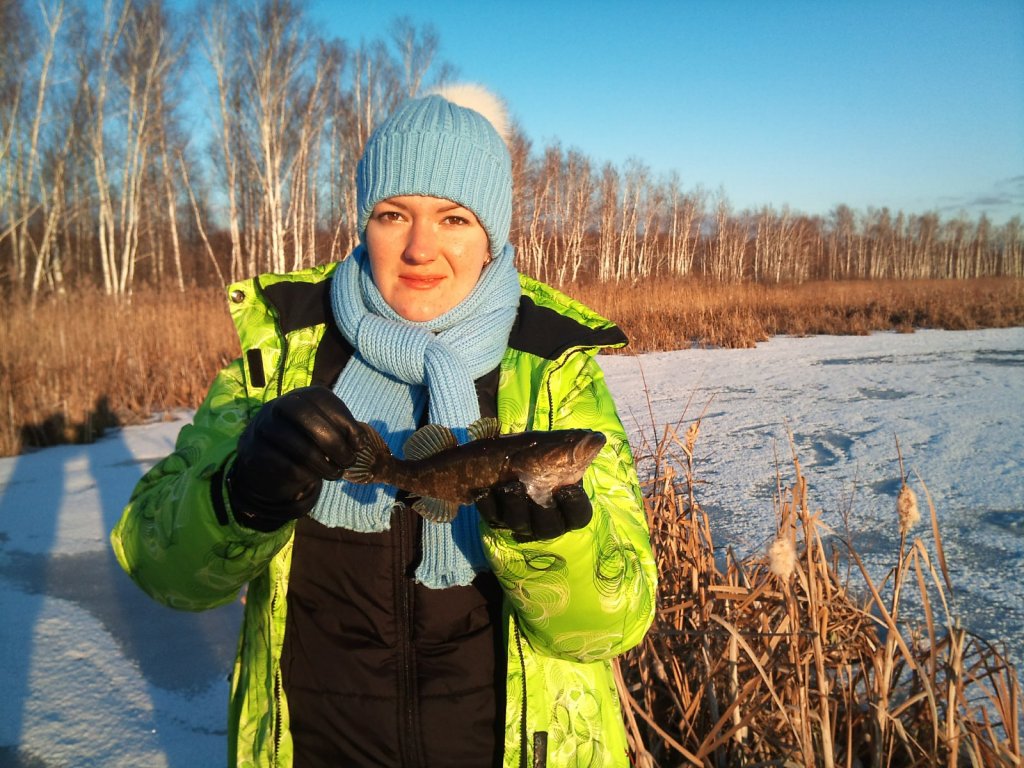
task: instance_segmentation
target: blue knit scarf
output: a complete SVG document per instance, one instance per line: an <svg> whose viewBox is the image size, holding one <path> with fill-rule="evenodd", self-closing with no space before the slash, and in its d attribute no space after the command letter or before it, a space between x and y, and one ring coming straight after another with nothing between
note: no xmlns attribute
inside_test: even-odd
<svg viewBox="0 0 1024 768"><path fill-rule="evenodd" d="M333 388L357 419L375 427L395 455L402 458L402 445L417 427L429 402L428 421L450 427L461 443L467 439L466 427L481 416L474 381L500 364L518 308L520 286L510 245L484 270L475 288L460 304L432 321L412 322L403 319L386 303L373 281L365 246L360 246L336 268L331 284L331 303L336 325L355 350ZM433 588L470 584L475 574L487 568L479 536L477 511L471 505L462 507L454 520L446 524L423 521L422 558L415 575L418 582ZM356 484L343 481L326 482L311 515L324 525L364 532L389 530L397 489L386 484Z"/></svg>

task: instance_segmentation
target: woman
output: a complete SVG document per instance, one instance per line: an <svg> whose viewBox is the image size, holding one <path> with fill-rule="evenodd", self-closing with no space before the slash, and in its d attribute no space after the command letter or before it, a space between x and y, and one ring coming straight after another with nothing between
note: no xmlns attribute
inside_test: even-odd
<svg viewBox="0 0 1024 768"><path fill-rule="evenodd" d="M265 275L230 286L231 309L244 354L221 372L172 453L142 478L111 537L121 566L154 598L177 609L202 610L230 602L248 584L243 626L230 699L230 764L249 766L346 766L627 765L626 740L609 660L640 642L653 617L656 576L642 504L628 443L596 360L597 351L627 343L617 327L549 287L516 272L508 239L511 214L511 161L505 142L482 112L438 94L406 102L374 131L356 172L361 243L343 262L284 275ZM550 507L536 505L518 481L484 489L448 523L425 522L409 508L409 494L386 485L358 485L341 480L362 440L357 421L372 424L397 456L410 433L427 421L448 426L464 441L468 425L482 416L497 416L505 432L583 427L603 432L608 441L579 484L559 488Z"/></svg>

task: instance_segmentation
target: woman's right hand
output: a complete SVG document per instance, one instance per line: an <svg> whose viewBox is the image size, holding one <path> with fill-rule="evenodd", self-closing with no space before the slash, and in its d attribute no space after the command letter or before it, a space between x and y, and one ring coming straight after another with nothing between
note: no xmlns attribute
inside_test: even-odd
<svg viewBox="0 0 1024 768"><path fill-rule="evenodd" d="M235 459L227 475L228 499L237 522L255 530L270 532L309 513L315 504L325 479L337 480L352 463L361 442L362 431L345 404L327 387L316 385L293 390L263 405L241 435Z"/></svg>

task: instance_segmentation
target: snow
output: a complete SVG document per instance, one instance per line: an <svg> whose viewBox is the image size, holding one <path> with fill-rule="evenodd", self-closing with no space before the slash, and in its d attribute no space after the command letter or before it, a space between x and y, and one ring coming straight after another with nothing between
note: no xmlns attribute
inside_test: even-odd
<svg viewBox="0 0 1024 768"><path fill-rule="evenodd" d="M696 450L697 496L710 515L716 544L743 555L763 552L773 533L777 476L784 486L793 480L793 451L809 482L809 502L837 532L847 531L875 574L883 578L898 546L895 501L900 482L896 440L922 506L925 484L934 502L954 585L953 608L968 628L989 639L1001 640L1018 666L1024 656L1024 328L962 332L930 331L857 337L776 338L748 350L691 350L600 359L637 453L642 453L666 427L702 418ZM171 420L112 431L94 445L58 447L0 460L0 675L0 766L23 768L222 765L225 756L227 683L241 612L238 604L202 614L177 613L151 601L117 568L106 539L140 474L172 449L175 434L190 415L184 411ZM915 531L934 552L931 531L926 523Z"/></svg>

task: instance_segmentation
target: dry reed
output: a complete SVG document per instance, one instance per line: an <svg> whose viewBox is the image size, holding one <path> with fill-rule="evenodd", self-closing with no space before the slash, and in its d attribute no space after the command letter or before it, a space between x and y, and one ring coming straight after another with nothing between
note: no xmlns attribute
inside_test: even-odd
<svg viewBox="0 0 1024 768"><path fill-rule="evenodd" d="M7 297L8 310L0 320L0 405L8 417L0 421L0 455L15 455L27 447L91 440L110 425L135 423L154 414L197 406L216 370L239 353L222 290L194 289L184 293L144 289L122 304L95 291L83 290L42 300L34 307L25 298ZM792 286L736 284L711 285L694 281L655 281L637 286L593 284L568 287L569 293L617 321L631 338L631 351L671 350L697 345L749 347L776 334L862 334L877 330L940 327L954 329L1024 325L1024 280L1005 278L962 281L873 281L821 283Z"/></svg>
<svg viewBox="0 0 1024 768"><path fill-rule="evenodd" d="M0 455L15 455L27 447L71 442L90 442L110 426L135 423L181 407L196 407L217 370L238 354L238 344L221 293L201 290L189 294L149 292L136 295L131 302L118 303L96 291L84 291L43 301L33 308L27 301L11 299L0 320L0 405L8 417L0 422Z"/></svg>
<svg viewBox="0 0 1024 768"><path fill-rule="evenodd" d="M694 280L656 281L634 285L593 283L567 288L572 295L617 321L631 339L631 351L638 352L686 348L690 346L751 347L776 335L859 335L888 330L908 332L921 328L960 330L1024 325L1024 280L1006 278L964 281L934 280L824 282L774 286L746 283L712 284Z"/></svg>
<svg viewBox="0 0 1024 768"><path fill-rule="evenodd" d="M642 645L619 661L619 688L626 707L633 761L636 766L818 766L851 768L921 766L1021 766L1020 691L1016 671L993 645L968 633L950 612L946 596L951 590L933 504L928 497L938 570L920 539L910 540L894 513L895 565L887 589L875 584L852 546L838 540L827 553L819 514L812 513L798 458L794 454L795 480L790 488L778 490L776 539L765 556L716 560L709 519L696 498L693 449L699 418L681 439L670 428L641 466L652 469L644 492L661 581L657 621ZM917 588L911 600L923 618L923 628L909 625L901 616L907 585ZM856 587L839 579L840 561L851 563L861 584Z"/></svg>

